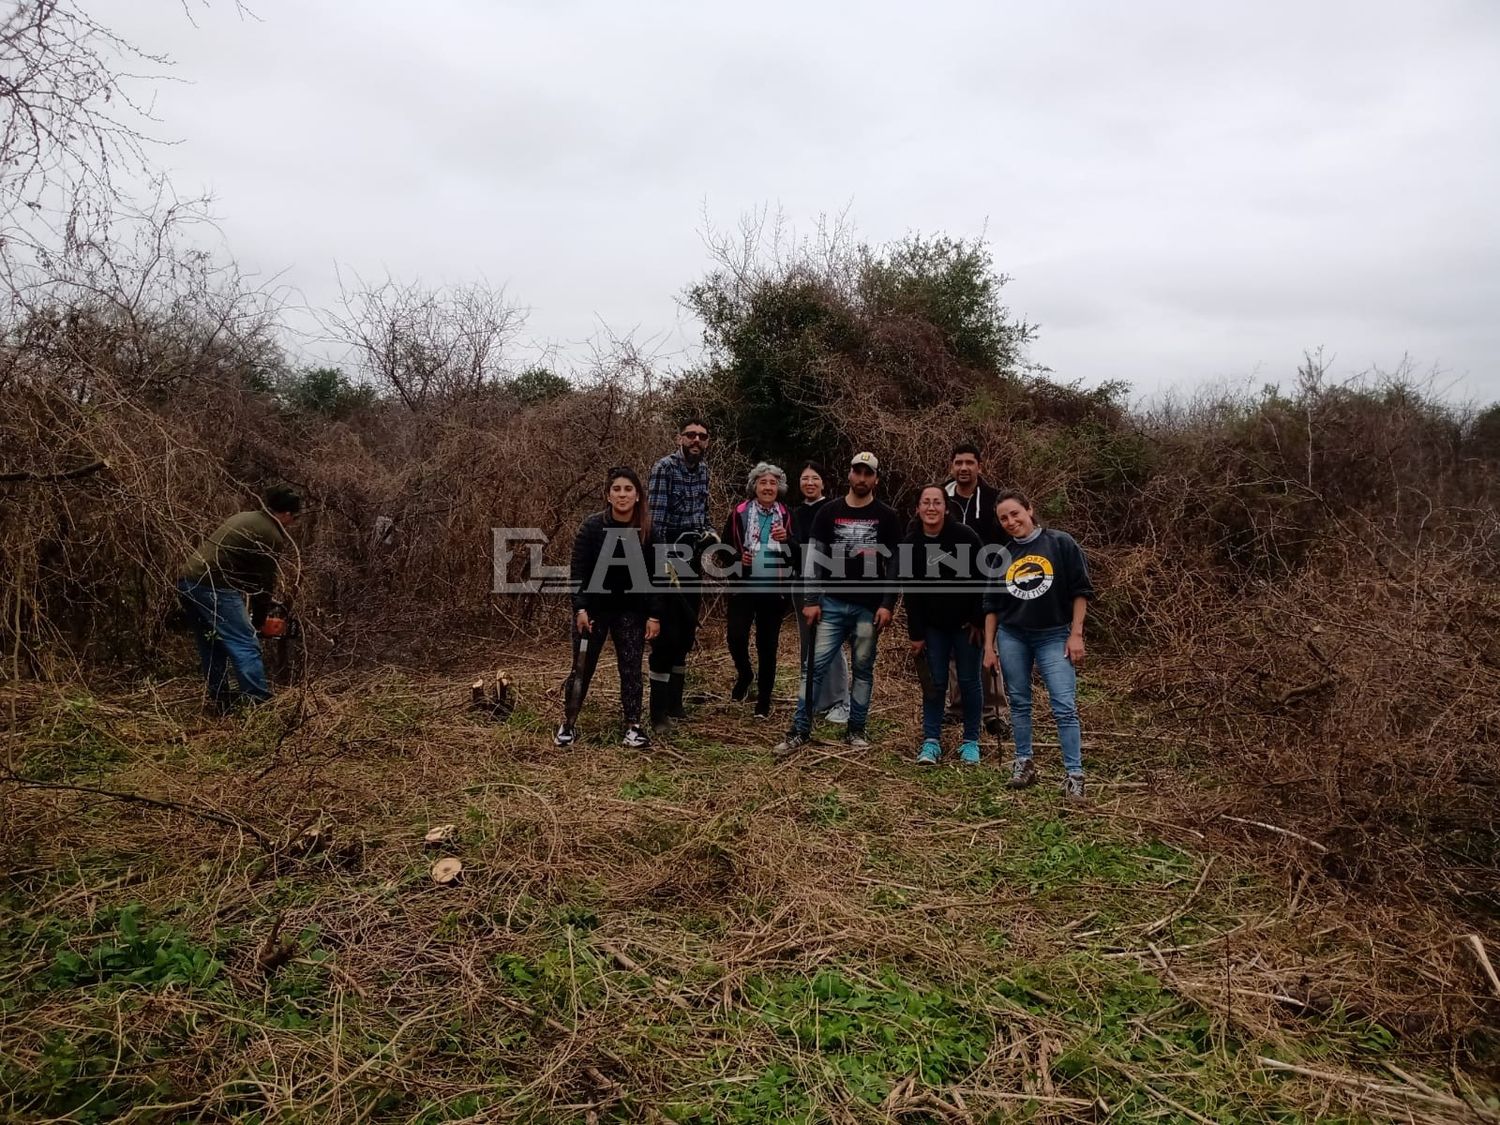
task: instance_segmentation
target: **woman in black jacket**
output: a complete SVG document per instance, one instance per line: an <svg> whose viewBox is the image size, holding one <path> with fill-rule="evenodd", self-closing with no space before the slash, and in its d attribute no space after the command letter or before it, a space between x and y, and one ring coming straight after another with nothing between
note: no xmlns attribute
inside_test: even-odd
<svg viewBox="0 0 1500 1125"><path fill-rule="evenodd" d="M650 746L650 739L641 728L642 686L641 670L645 643L659 633L658 597L651 582L651 526L645 493L638 475L627 466L609 469L606 491L607 508L586 518L575 537L571 565L573 624L572 634L573 664L564 686L565 715L554 736L555 746L570 746L576 739L575 725L606 637L613 637L619 674L621 703L626 729L622 744L635 749Z"/></svg>
<svg viewBox="0 0 1500 1125"><path fill-rule="evenodd" d="M815 517L829 498L825 492L828 475L817 461L806 461L799 471L799 490L803 499L792 511L792 538L794 546L794 563L800 576L804 548L809 539ZM813 712L836 724L845 724L848 720L849 672L847 658L841 648L818 685L818 697L813 702ZM809 624L801 612L805 604L800 595L800 581L794 580L793 595L794 616L798 626L800 647L799 664L801 685L798 691L804 690L817 627Z"/></svg>
<svg viewBox="0 0 1500 1125"><path fill-rule="evenodd" d="M977 533L956 519L943 486L930 484L920 491L916 517L903 541L902 584L913 659L927 662L928 674L924 679L922 719L924 740L916 759L919 765L937 765L942 755L940 738L950 663L956 668L962 706L963 734L958 756L964 764L980 763L979 737L983 696L981 682L984 584L978 557L983 545Z"/></svg>

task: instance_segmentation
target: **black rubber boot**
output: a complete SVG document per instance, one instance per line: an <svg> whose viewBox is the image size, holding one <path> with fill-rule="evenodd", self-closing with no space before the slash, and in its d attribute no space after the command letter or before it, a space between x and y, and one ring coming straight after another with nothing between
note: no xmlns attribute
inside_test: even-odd
<svg viewBox="0 0 1500 1125"><path fill-rule="evenodd" d="M673 673L670 678L667 711L668 717L672 719L683 720L688 717L684 707L685 679L685 673Z"/></svg>
<svg viewBox="0 0 1500 1125"><path fill-rule="evenodd" d="M652 678L649 682L649 708L650 724L653 732L659 734L668 730L670 725L668 717L670 692L671 686L669 682Z"/></svg>

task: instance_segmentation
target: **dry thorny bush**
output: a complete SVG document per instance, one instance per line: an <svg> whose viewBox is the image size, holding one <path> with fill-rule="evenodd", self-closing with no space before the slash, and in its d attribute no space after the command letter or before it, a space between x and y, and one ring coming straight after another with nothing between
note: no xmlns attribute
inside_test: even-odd
<svg viewBox="0 0 1500 1125"><path fill-rule="evenodd" d="M285 580L309 635L303 682L258 723L277 731L251 769L211 769L233 738L208 731L209 760L182 774L135 759L114 784L212 815L191 833L164 815L138 838L112 837L122 854L174 856L182 878L151 876L154 898L204 903L200 931L283 912L289 931L319 919L356 1021L396 1013L396 1039L420 1038L455 1010L475 1020L495 998L493 965L513 954L532 966L585 882L608 918L581 940L607 998L647 1021L666 1009L711 1040L750 1007L743 990L783 970L815 975L832 962L877 981L883 968L920 961L924 974L968 989L964 967L986 961L981 935L1003 930L1023 958L1088 925L1041 918L1027 890L963 892L944 801L897 773L876 767L857 824L807 825L810 794L755 761L676 783L699 789L679 803L620 801L619 759L562 766L539 753L535 726L490 746L461 722L398 738L361 707L360 661L458 655L502 637L536 652L564 635L558 608L540 599L492 595L491 527L538 528L563 548L580 517L599 504L603 468L625 462L642 472L670 446L681 409L713 406L711 384L664 380L627 347L605 356L564 395L521 402L495 377L494 354L513 325L481 291L449 317L422 290L376 289L358 307L370 372L394 392L340 418L294 410L265 391L283 362L233 293L202 284L186 306L83 306L16 324L0 358L0 626L10 679L109 682L183 657L160 629L176 569L196 538L273 479L295 484L309 501ZM1105 796L1112 831L1141 825L1285 875L1288 903L1225 924L1226 938L1123 942L1106 952L1158 974L1208 1016L1210 1036L1289 1042L1300 1019L1340 1016L1398 1030L1414 1050L1476 1056L1491 1006L1458 937L1473 931L1496 944L1496 750L1500 664L1495 451L1473 421L1410 386L1330 387L1311 363L1297 391L1133 415L1108 394L1007 377L976 396L927 333L893 322L866 367L830 362L808 394L849 447L877 450L889 498L904 506L920 483L943 477L950 438L980 440L992 482L1023 487L1090 551L1100 592L1090 635L1116 701L1112 735L1133 748ZM302 904L263 892L260 880L308 872L292 846L311 815L351 827L317 871L372 871L401 887L410 849L377 841L459 793L486 819L459 902L365 893ZM1076 1035L1045 1009L987 997L968 1010L987 1025L991 1052L948 1094L901 1083L889 1090L888 1112L963 1117L1026 1087L1062 1113L1086 1110L1040 1082ZM494 1060L525 1079L520 1097L595 1108L619 1099L621 1032L584 1021L568 1028L539 1023L524 1050L500 1045ZM89 850L102 797L34 790L9 802L3 840L36 903L71 901L38 848ZM356 1085L299 1086L309 1065L339 1071L337 1038L260 1027L257 1104L341 1117ZM465 1081L453 1063L414 1047L356 1064L367 1079L457 1096ZM180 1084L214 1092L207 1113L239 1104L235 1054L206 1050L229 1024L209 1021L202 1052L178 1062ZM137 694L106 722L133 730L169 715L141 744L201 746L169 706ZM724 434L714 454L719 514L755 453L755 434ZM937 401L923 406L884 376L894 365L929 371ZM672 1057L631 1053L635 1089L666 1088ZM921 898L894 927L863 879ZM775 1029L736 1024L747 1058L771 1060ZM48 707L17 691L10 716L20 730ZM456 323L486 338L448 351L438 346ZM252 981L256 955L238 946L227 971ZM1203 871L1202 894L1232 894L1233 880ZM908 875L869 874L892 847ZM379 325L419 339L380 349ZM819 762L844 776L872 768L833 757ZM534 698L562 673L551 668L528 682ZM268 852L249 876L236 848ZM441 927L460 927L463 944L432 939ZM906 678L888 653L883 685ZM377 519L391 519L396 534L377 543ZM1366 1109L1390 1094L1366 1085ZM1317 943L1334 926L1337 956Z"/></svg>

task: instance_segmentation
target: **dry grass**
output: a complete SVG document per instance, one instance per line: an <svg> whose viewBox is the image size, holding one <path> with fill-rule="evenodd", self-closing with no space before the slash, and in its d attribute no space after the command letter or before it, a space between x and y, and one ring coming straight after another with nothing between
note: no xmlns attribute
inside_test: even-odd
<svg viewBox="0 0 1500 1125"><path fill-rule="evenodd" d="M547 738L566 655L534 649L506 656L523 707L503 726L466 712L466 678L395 669L321 681L241 720L202 720L192 679L93 695L33 686L9 689L11 783L1 785L0 1069L6 1119L242 1121L635 1120L978 1121L1017 1114L1056 1121L1495 1121L1493 1020L1497 1003L1447 903L1353 899L1326 872L1318 849L1243 805L1234 786L1196 769L1194 748L1097 687L1083 701L1095 796L1086 809L1065 808L1051 786L1012 795L994 765L919 773L908 762L916 700L890 644L877 681L876 751L857 756L831 740L782 767L764 749L774 735L723 700L721 657L700 660L705 700L686 731L646 756L616 747L611 676L602 669L577 749L558 753ZM454 822L463 881L435 887L423 832ZM18 785L13 776L146 796L176 807L133 804L95 792ZM278 921L289 960L266 971L267 940Z"/></svg>

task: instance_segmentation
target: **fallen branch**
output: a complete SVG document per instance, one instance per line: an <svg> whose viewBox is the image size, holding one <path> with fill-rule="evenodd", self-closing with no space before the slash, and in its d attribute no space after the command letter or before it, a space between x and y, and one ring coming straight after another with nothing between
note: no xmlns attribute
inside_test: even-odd
<svg viewBox="0 0 1500 1125"><path fill-rule="evenodd" d="M1163 928L1184 915L1190 908L1196 897L1202 889L1207 878L1214 864L1216 857L1210 856L1193 890L1180 906L1174 911L1143 927L1143 936L1148 936Z"/></svg>
<svg viewBox="0 0 1500 1125"><path fill-rule="evenodd" d="M1375 1081L1361 1076L1345 1075L1301 1066L1266 1057L1257 1057L1257 1063L1268 1069L1294 1074L1317 1081L1335 1083L1385 1095L1392 1095L1443 1106L1450 1109L1461 1109L1486 1121L1500 1121L1500 1116L1451 1095L1429 1092L1407 1086Z"/></svg>
<svg viewBox="0 0 1500 1125"><path fill-rule="evenodd" d="M1497 996L1500 996L1500 979L1488 955L1483 942L1479 934L1467 934L1465 941L1472 949L1474 953Z"/></svg>
<svg viewBox="0 0 1500 1125"><path fill-rule="evenodd" d="M0 776L0 782L8 782L27 788L83 793L177 812L223 825L248 834L269 850L273 850L277 844L267 833L230 815L175 801L149 797L137 794L69 783L48 782L7 771Z"/></svg>
<svg viewBox="0 0 1500 1125"><path fill-rule="evenodd" d="M80 478L108 468L107 461L99 460L74 469L52 473L40 473L24 470L0 472L0 482L6 483L17 482L51 483Z"/></svg>
<svg viewBox="0 0 1500 1125"><path fill-rule="evenodd" d="M1306 836L1291 830L1267 823L1234 816L1221 812L1220 818L1242 824L1256 827L1301 841L1322 853L1326 854L1330 851L1326 846Z"/></svg>

